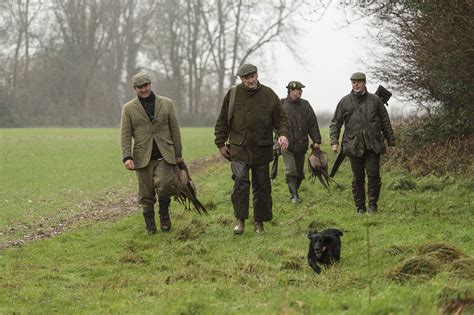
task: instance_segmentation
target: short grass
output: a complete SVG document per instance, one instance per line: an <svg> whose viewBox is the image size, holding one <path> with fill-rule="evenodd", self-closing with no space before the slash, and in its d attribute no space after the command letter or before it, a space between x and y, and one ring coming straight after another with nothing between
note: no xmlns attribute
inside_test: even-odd
<svg viewBox="0 0 474 315"><path fill-rule="evenodd" d="M474 251L472 215L473 179L431 177L418 179L402 172L384 173L380 213L373 216L356 216L351 200L349 164L345 162L336 178L339 184L330 195L317 183L304 182L301 189L302 205L289 204L281 165L279 176L273 185L274 207L274 220L266 225L266 234L257 236L251 229L251 219L247 224L246 232L239 237L232 234L233 216L230 200L232 185L228 164L211 166L207 172L194 175L200 198L210 211L210 217L201 217L186 211L176 203L172 204L173 230L148 237L144 234L143 220L139 212L117 222L88 223L72 231L54 238L2 251L0 257L0 313L71 313L246 314L437 314L443 305L460 301L473 301L473 279L445 270L431 278L416 278L402 284L389 279L387 274L405 259L411 257L422 243L447 242L456 246L469 256ZM309 229L320 229L326 227L337 227L343 231L341 262L317 275L308 266L305 259L308 243L306 235ZM214 153L211 130L207 130L195 138L193 145L199 144ZM113 182L134 182L134 178L120 177L122 172L120 163L113 175L117 177ZM367 227L370 235L371 277L367 265ZM94 186L97 173L84 169ZM104 130L75 131L95 135ZM50 198L49 190L43 189L41 198ZM473 312L472 306L463 308L466 313ZM369 304L369 280L371 280L371 300ZM73 158L68 164L74 170ZM118 154L109 160L116 162Z"/></svg>
<svg viewBox="0 0 474 315"><path fill-rule="evenodd" d="M0 129L0 182L2 187L0 191L0 231L10 224L17 222L30 222L64 209L70 210L63 213L82 211L81 202L105 196L112 200L137 190L135 173L126 171L122 164L119 129ZM184 150L183 155L186 160L205 157L218 152L214 145L201 140L212 138L212 130L205 128L183 128L182 132Z"/></svg>

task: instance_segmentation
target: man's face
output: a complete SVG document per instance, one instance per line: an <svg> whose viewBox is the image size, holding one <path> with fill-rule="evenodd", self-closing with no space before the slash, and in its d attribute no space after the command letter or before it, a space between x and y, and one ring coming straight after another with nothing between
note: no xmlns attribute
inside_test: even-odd
<svg viewBox="0 0 474 315"><path fill-rule="evenodd" d="M365 91L366 83L364 80L351 80L352 84L352 90L357 93L361 93L361 92Z"/></svg>
<svg viewBox="0 0 474 315"><path fill-rule="evenodd" d="M138 97L145 98L151 95L151 83L147 83L142 85L134 87L135 90Z"/></svg>
<svg viewBox="0 0 474 315"><path fill-rule="evenodd" d="M248 88L251 89L255 89L257 86L258 79L258 75L256 72L254 73L243 76L240 77L241 80L243 85Z"/></svg>
<svg viewBox="0 0 474 315"><path fill-rule="evenodd" d="M289 92L289 98L293 101L299 100L301 98L302 94L302 89L290 89Z"/></svg>

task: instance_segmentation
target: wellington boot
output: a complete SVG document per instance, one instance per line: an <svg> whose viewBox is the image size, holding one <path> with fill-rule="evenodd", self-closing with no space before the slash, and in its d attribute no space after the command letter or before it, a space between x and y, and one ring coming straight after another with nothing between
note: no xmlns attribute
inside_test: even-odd
<svg viewBox="0 0 474 315"><path fill-rule="evenodd" d="M145 221L147 234L155 234L157 231L157 227L156 227L154 211L150 212L144 212L143 214Z"/></svg>

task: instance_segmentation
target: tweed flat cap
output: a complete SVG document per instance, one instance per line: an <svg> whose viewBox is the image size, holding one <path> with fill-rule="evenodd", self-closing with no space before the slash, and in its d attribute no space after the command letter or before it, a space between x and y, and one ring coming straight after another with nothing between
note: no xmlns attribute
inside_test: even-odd
<svg viewBox="0 0 474 315"><path fill-rule="evenodd" d="M365 82L366 78L366 75L364 73L360 72L356 72L351 75L350 80L364 80Z"/></svg>
<svg viewBox="0 0 474 315"><path fill-rule="evenodd" d="M135 87L143 85L151 82L150 76L147 73L141 72L137 74L135 74L132 78L133 86Z"/></svg>
<svg viewBox="0 0 474 315"><path fill-rule="evenodd" d="M251 64L243 64L238 70L237 75L240 76L245 76L250 74L258 72L257 71L257 67Z"/></svg>

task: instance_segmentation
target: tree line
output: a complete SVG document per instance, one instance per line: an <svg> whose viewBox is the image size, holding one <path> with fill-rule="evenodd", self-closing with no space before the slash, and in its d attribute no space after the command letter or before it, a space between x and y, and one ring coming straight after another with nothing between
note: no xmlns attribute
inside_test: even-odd
<svg viewBox="0 0 474 315"><path fill-rule="evenodd" d="M396 130L397 140L397 149L391 158L399 166L423 175L432 174L469 174L474 160L474 140L473 136L474 116L474 43L472 36L474 25L474 2L470 0L406 0L402 1L383 1L370 4L365 10L365 14L370 15L374 28L378 30L374 35L379 44L386 49L384 53L375 56L374 73L382 80L390 83L390 87L420 109L423 114L420 118L406 122Z"/></svg>
<svg viewBox="0 0 474 315"><path fill-rule="evenodd" d="M218 108L227 89L236 82L236 71L241 64L263 58L262 49L277 41L283 41L291 49L297 26L295 20L300 1L271 0L86 0L5 0L0 3L0 59L3 66L0 72L0 126L117 126L122 104L133 96L131 76L141 70L148 70L154 77L154 86L162 94L175 100L183 124L213 125Z"/></svg>

